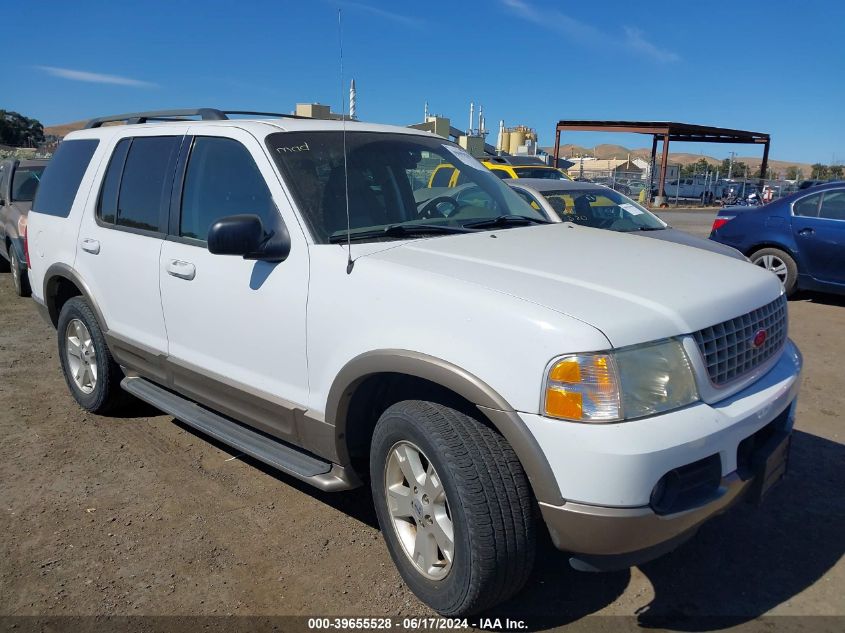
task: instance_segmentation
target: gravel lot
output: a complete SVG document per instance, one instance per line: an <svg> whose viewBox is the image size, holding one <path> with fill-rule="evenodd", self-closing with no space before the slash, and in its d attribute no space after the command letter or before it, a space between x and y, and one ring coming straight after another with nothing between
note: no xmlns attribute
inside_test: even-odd
<svg viewBox="0 0 845 633"><path fill-rule="evenodd" d="M59 369L54 331L39 319L32 301L15 298L8 274L0 275L0 501L0 615L107 615L270 614L331 615L428 614L401 581L379 536L367 490L327 495L267 469L197 435L168 416L140 405L120 419L82 413L69 395ZM539 628L570 623L595 613L634 615L645 625L653 617L672 616L674 628L701 629L691 618L714 615L751 619L766 613L845 615L845 434L843 430L845 346L845 300L814 295L790 301L791 335L805 355L805 373L789 475L760 509L744 505L706 525L695 539L657 562L616 574L584 574L569 570L566 557L546 545L533 579L522 594L499 609L497 614L522 617ZM671 224L706 236L713 211L702 214L662 213Z"/></svg>

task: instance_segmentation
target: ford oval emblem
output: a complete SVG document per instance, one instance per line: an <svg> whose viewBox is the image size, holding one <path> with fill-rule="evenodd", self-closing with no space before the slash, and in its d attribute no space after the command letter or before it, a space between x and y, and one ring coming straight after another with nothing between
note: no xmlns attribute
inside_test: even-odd
<svg viewBox="0 0 845 633"><path fill-rule="evenodd" d="M767 338L767 331L764 329L760 329L762 330L757 331L752 339L752 343L755 348L761 347L765 342Z"/></svg>

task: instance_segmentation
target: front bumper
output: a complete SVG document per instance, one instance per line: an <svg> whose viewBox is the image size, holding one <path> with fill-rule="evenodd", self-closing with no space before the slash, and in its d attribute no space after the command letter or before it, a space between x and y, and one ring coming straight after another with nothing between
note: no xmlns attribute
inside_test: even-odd
<svg viewBox="0 0 845 633"><path fill-rule="evenodd" d="M690 537L705 520L728 509L753 489L759 496L762 474L748 469L749 459L766 461L766 452L785 451L785 439L792 430L796 398L800 383L801 357L796 347L789 341L778 363L758 381L724 401L711 405L702 403L653 418L609 425L595 425L561 422L535 416L522 416L547 456L565 501L562 505L540 501L540 509L556 547L576 554L572 565L579 569L598 570L623 568L658 557ZM718 469L712 492L677 511L655 510L652 494L664 474L707 460ZM752 437L766 438L765 446L758 446L753 457L743 453Z"/></svg>

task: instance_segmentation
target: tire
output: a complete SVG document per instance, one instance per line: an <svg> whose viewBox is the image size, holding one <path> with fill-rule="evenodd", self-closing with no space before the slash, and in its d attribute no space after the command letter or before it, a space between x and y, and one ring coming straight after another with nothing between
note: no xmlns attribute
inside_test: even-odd
<svg viewBox="0 0 845 633"><path fill-rule="evenodd" d="M787 296L793 295L797 289L798 274L797 265L791 255L784 251L776 248L764 248L753 253L749 258L753 264L757 265L770 271L777 275L781 281Z"/></svg>
<svg viewBox="0 0 845 633"><path fill-rule="evenodd" d="M90 412L100 414L109 412L119 408L128 398L119 386L124 374L112 357L93 311L83 297L73 297L66 302L60 312L57 328L60 363L68 387L79 406ZM68 338L75 338L83 343L84 351L77 356L70 353L68 348L73 346ZM74 367L78 368L83 379L80 384L74 377ZM79 336L80 330L76 328L81 322L89 336ZM85 373L85 366L80 366L83 356L87 359L89 372ZM89 371L92 360L95 364L93 372ZM85 380L85 376L91 377L93 373L93 380ZM75 336L69 336L71 327Z"/></svg>
<svg viewBox="0 0 845 633"><path fill-rule="evenodd" d="M5 258L0 255L0 273L5 273L10 272L11 268L10 269L10 264Z"/></svg>
<svg viewBox="0 0 845 633"><path fill-rule="evenodd" d="M16 249L13 245L9 250L10 260L10 268L16 294L20 297L28 297L32 294L28 278L28 272L25 266L22 266L18 258Z"/></svg>
<svg viewBox="0 0 845 633"><path fill-rule="evenodd" d="M381 416L376 426L371 445L371 484L378 521L392 558L408 587L424 602L444 616L463 617L485 610L511 597L521 590L532 572L536 546L536 507L527 478L518 459L509 444L495 431L467 415L442 405L421 401L404 401L391 406ZM439 478L442 484L447 518L453 534L451 562L437 539L436 557L446 562L425 572L408 551L418 541L420 529L436 530L435 525L424 529L430 510L443 535L442 507L438 510L434 499L425 497ZM412 454L414 448L421 454L420 464L434 469L434 478L427 472L416 496L396 456ZM401 510L391 510L386 491L390 490L407 491L411 500L406 518L395 519Z"/></svg>

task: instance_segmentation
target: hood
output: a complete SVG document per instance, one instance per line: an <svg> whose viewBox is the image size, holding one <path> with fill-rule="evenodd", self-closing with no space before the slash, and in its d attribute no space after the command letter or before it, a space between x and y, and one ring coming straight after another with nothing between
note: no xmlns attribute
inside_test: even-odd
<svg viewBox="0 0 845 633"><path fill-rule="evenodd" d="M675 229L667 228L668 229L653 231L644 231L635 234L642 236L706 250L707 251L735 258L743 261L747 261L746 257L739 251L731 247Z"/></svg>
<svg viewBox="0 0 845 633"><path fill-rule="evenodd" d="M370 255L375 260L411 267L427 274L435 274L520 298L592 325L605 334L615 348L693 332L759 308L781 295L781 284L773 274L747 262L663 240L584 227L566 223L508 229L418 240Z"/></svg>

